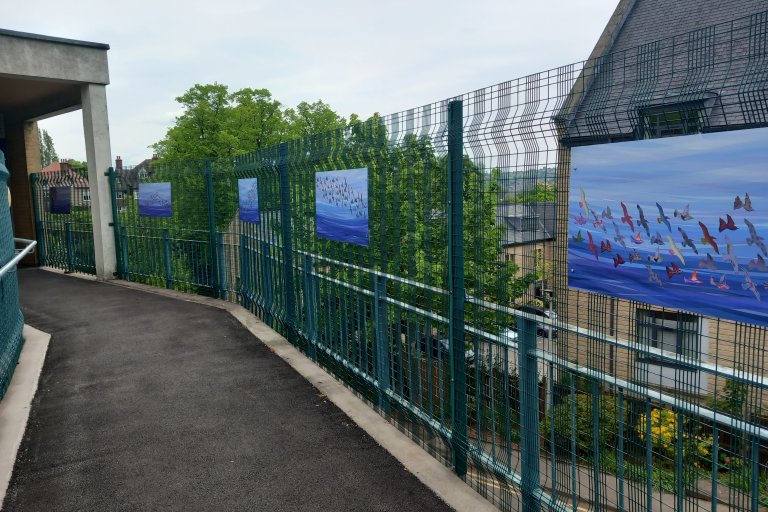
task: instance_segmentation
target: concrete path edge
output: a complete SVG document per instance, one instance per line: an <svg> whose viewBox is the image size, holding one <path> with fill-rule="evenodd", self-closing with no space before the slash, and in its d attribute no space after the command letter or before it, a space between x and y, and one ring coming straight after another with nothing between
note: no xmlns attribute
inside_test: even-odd
<svg viewBox="0 0 768 512"><path fill-rule="evenodd" d="M380 445L398 460L403 466L456 511L489 512L498 510L495 506L476 492L448 468L432 457L368 405L351 390L309 359L284 338L240 305L213 298L184 293L121 280L104 281L112 285L120 286L168 297L206 305L227 311L255 337L267 346L323 394ZM96 280L92 276L72 275L74 277ZM51 272L64 273L58 270L46 268Z"/></svg>
<svg viewBox="0 0 768 512"><path fill-rule="evenodd" d="M42 371L51 336L30 326L25 325L22 334L24 342L18 362L6 393L0 403L0 504L3 503L13 471L18 450L25 432L31 408L31 404L37 391L39 379Z"/></svg>

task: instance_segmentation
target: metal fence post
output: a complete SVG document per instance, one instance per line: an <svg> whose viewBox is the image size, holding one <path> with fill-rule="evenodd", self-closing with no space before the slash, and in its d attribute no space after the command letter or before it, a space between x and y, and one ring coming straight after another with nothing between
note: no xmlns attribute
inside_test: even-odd
<svg viewBox="0 0 768 512"><path fill-rule="evenodd" d="M224 233L217 233L217 246L218 254L217 252L218 268L218 282L220 290L220 298L226 300L228 288L227 277L227 268L225 256L225 249Z"/></svg>
<svg viewBox="0 0 768 512"><path fill-rule="evenodd" d="M464 476L467 471L467 450L468 446L467 429L466 365L464 335L464 305L465 299L464 274L463 185L463 103L460 99L448 103L448 254L450 297L449 314L449 344L451 356L451 383L452 453L454 469L459 476Z"/></svg>
<svg viewBox="0 0 768 512"><path fill-rule="evenodd" d="M206 161L205 166L206 189L208 205L209 229L209 240L211 264L211 283L212 293L214 297L220 297L221 293L218 278L218 258L215 217L214 200L214 194L212 176L211 161Z"/></svg>
<svg viewBox="0 0 768 512"><path fill-rule="evenodd" d="M115 249L117 262L115 275L120 279L124 279L122 256L122 252L120 248L119 223L116 190L116 173L114 167L109 167L107 174L110 188L111 200L111 206L113 218L112 226L115 245Z"/></svg>
<svg viewBox="0 0 768 512"><path fill-rule="evenodd" d="M751 465L750 469L751 505L751 510L760 510L760 465L760 441L757 435L756 435L751 432L749 433L750 443L750 449Z"/></svg>
<svg viewBox="0 0 768 512"><path fill-rule="evenodd" d="M173 286L172 279L172 273L171 250L170 238L168 229L163 229L162 233L162 237L163 255L165 268L166 288L171 290Z"/></svg>
<svg viewBox="0 0 768 512"><path fill-rule="evenodd" d="M601 475L600 468L600 455L602 447L600 445L600 433L602 429L600 427L600 386L598 380L592 380L592 400L593 446L593 499L595 504L601 503L600 499L602 488L600 484L600 479ZM678 424L681 429L683 425L682 419ZM682 491L683 487L681 485L677 488ZM683 492L677 494L682 497ZM680 450L680 456L682 456L682 450ZM681 506L678 510L684 510ZM679 440L682 442L682 435Z"/></svg>
<svg viewBox="0 0 768 512"><path fill-rule="evenodd" d="M313 263L310 255L305 255L303 268L304 280L304 300L306 324L307 348L307 353L312 360L316 360L317 323L316 319L318 303L315 293L315 280L312 274L313 270Z"/></svg>
<svg viewBox="0 0 768 512"><path fill-rule="evenodd" d="M291 218L291 207L289 181L288 154L288 145L284 141L279 148L278 166L280 175L280 194L283 261L283 282L285 290L285 312L286 338L293 343L296 343L295 328L295 295L293 273L293 264Z"/></svg>
<svg viewBox="0 0 768 512"><path fill-rule="evenodd" d="M519 389L520 417L521 430L520 441L522 508L524 512L532 512L541 510L540 497L540 480L539 409L538 370L537 359L534 352L537 348L536 322L529 319L518 318L518 343Z"/></svg>
<svg viewBox="0 0 768 512"><path fill-rule="evenodd" d="M120 230L121 247L122 255L122 267L123 279L128 280L129 260L128 262L128 246L127 242L128 238L127 233L127 228L123 226Z"/></svg>
<svg viewBox="0 0 768 512"><path fill-rule="evenodd" d="M37 187L39 179L38 175L36 173L30 175L34 219L37 244L38 261L40 266L46 266L46 248L44 234L40 217L41 213L40 208L37 191Z"/></svg>
<svg viewBox="0 0 768 512"><path fill-rule="evenodd" d="M250 252L248 248L248 241L247 237L244 233L240 235L240 262L239 273L240 277L238 290L241 298L241 302L243 306L250 309L252 303L250 297L251 297L250 272Z"/></svg>
<svg viewBox="0 0 768 512"><path fill-rule="evenodd" d="M74 272L74 246L72 230L71 222L66 221L65 224L65 238L66 256L66 260L67 272Z"/></svg>
<svg viewBox="0 0 768 512"><path fill-rule="evenodd" d="M380 275L374 275L374 305L376 372L378 384L379 407L388 414L390 411L388 392L390 388L390 365L389 342L387 335L387 310L386 293L387 277Z"/></svg>
<svg viewBox="0 0 768 512"><path fill-rule="evenodd" d="M268 324L272 327L274 327L275 314L274 293L272 274L272 258L270 254L270 244L266 241L262 241L260 253L261 259L261 277L260 290L262 303L268 319Z"/></svg>

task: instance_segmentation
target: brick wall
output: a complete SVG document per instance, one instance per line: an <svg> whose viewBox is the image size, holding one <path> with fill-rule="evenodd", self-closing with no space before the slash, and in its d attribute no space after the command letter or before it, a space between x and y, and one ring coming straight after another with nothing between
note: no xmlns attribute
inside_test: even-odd
<svg viewBox="0 0 768 512"><path fill-rule="evenodd" d="M40 155L39 134L36 122L10 122L6 121L7 165L10 172L9 188L11 192L13 202L12 205L15 236L30 239L35 239L34 217L29 176L29 171L36 171L40 169ZM23 264L34 265L38 263L35 254L23 259Z"/></svg>

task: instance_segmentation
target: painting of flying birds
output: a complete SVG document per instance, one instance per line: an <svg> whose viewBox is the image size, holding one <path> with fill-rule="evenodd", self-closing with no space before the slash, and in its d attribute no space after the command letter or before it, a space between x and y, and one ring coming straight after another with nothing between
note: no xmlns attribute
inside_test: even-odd
<svg viewBox="0 0 768 512"><path fill-rule="evenodd" d="M568 287L630 300L768 327L768 300L762 300L768 286L768 182L765 178L765 164L768 160L768 128L753 129L658 139L572 147L572 163L579 171L571 175L568 215Z"/></svg>

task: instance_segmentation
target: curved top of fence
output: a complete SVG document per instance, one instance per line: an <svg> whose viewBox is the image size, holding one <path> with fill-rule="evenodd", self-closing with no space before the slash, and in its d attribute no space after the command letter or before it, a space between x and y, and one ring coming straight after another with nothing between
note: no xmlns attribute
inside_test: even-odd
<svg viewBox="0 0 768 512"><path fill-rule="evenodd" d="M377 114L344 127L282 142L293 162L300 154L304 163L354 152L362 146L393 147L414 139L428 140L437 156L444 156L447 150L447 105L453 99L463 99L469 154L477 160L487 158L489 166L509 170L528 170L537 168L536 155L556 151L558 144L569 146L632 139L642 133L643 115L669 105L682 109L686 103L700 103L708 108L707 130L731 129L765 125L768 119L759 106L762 97L754 92L765 87L768 80L763 68L765 50L758 39L768 19L768 11L762 11L685 32L517 78L417 107L385 115ZM231 159L211 161L211 168L244 169L274 167L281 158L279 145L254 149ZM152 165L156 168L179 168L205 164L205 160L171 162L164 159ZM512 154L530 154L524 163L516 164Z"/></svg>

